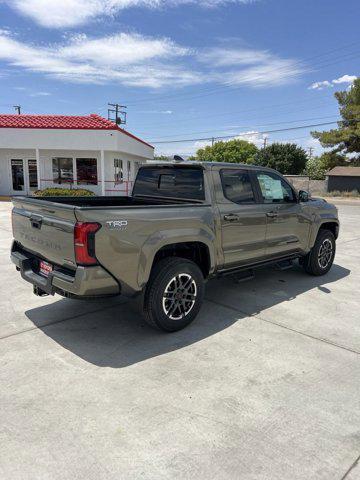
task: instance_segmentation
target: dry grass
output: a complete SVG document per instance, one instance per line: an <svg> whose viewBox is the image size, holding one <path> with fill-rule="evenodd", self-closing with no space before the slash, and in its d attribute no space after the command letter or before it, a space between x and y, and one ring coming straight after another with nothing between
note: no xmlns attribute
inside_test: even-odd
<svg viewBox="0 0 360 480"><path fill-rule="evenodd" d="M323 192L322 195L326 197L334 197L353 198L360 198L360 193L358 190L346 191L342 191L334 190L336 191L327 192Z"/></svg>

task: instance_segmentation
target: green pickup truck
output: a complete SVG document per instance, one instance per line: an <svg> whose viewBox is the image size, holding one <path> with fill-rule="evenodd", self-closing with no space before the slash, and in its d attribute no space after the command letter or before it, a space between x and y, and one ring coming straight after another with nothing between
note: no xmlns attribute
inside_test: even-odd
<svg viewBox="0 0 360 480"><path fill-rule="evenodd" d="M130 296L141 295L144 317L152 326L171 332L179 330L193 321L201 308L206 280L212 277L231 274L243 278L250 276L255 268L275 262L285 267L298 259L308 274L325 275L332 266L335 254L335 242L339 232L339 222L336 208L324 200L310 198L305 191L297 192L289 182L277 172L268 168L237 164L178 162L165 164L150 164L140 167L131 197L13 197L12 222L14 240L11 251L11 258L23 279L33 284L35 294L42 296L56 293L69 298L89 298L118 295Z"/></svg>

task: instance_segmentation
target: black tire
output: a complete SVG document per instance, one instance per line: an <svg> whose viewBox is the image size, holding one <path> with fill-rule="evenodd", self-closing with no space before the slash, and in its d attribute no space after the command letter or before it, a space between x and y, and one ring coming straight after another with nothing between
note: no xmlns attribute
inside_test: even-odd
<svg viewBox="0 0 360 480"><path fill-rule="evenodd" d="M320 276L326 274L330 269L333 263L335 255L336 247L335 238L333 233L329 230L320 230L316 239L315 243L313 247L309 253L304 259L303 264L305 271L310 274L316 276ZM327 253L324 257L324 252Z"/></svg>
<svg viewBox="0 0 360 480"><path fill-rule="evenodd" d="M168 332L174 332L182 329L191 323L197 315L201 307L204 294L204 278L202 273L198 266L193 262L179 257L169 257L159 261L154 267L145 291L143 307L143 311L144 317L148 324L155 328Z"/></svg>

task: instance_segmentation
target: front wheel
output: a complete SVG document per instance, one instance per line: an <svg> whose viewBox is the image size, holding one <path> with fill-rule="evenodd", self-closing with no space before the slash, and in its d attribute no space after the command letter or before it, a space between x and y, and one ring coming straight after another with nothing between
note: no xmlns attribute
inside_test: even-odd
<svg viewBox="0 0 360 480"><path fill-rule="evenodd" d="M312 275L316 276L320 276L326 274L330 269L332 265L334 260L336 247L334 234L328 230L320 230L314 245L310 252L304 259L303 265L306 272Z"/></svg>
<svg viewBox="0 0 360 480"><path fill-rule="evenodd" d="M145 320L152 326L167 332L174 332L180 330L190 324L196 317L201 307L204 294L204 278L202 273L198 266L193 262L179 257L170 257L159 261L152 271L145 293L143 310Z"/></svg>

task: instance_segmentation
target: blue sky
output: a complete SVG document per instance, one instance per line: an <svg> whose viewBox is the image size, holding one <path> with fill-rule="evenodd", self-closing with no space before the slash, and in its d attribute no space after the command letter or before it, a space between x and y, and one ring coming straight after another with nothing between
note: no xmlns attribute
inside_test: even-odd
<svg viewBox="0 0 360 480"><path fill-rule="evenodd" d="M239 134L260 145L265 135L260 132L333 121L338 118L337 104L333 97L334 91L348 88L360 69L360 38L359 31L360 5L358 0L99 0L0 0L0 79L1 85L0 112L13 112L12 105L21 104L24 113L100 114L107 116L107 101L128 105L128 130L155 144L157 154L190 154L208 142L200 140L170 144L154 142ZM308 129L266 134L268 142L293 140L307 148L311 146L320 152L317 142L312 139Z"/></svg>

